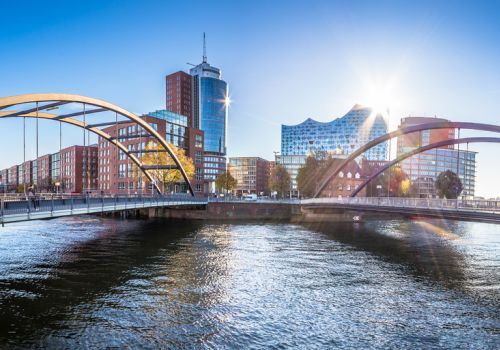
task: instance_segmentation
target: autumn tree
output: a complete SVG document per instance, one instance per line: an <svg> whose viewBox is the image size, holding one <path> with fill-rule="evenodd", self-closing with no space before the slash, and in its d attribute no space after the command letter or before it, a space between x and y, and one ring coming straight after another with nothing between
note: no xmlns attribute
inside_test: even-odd
<svg viewBox="0 0 500 350"><path fill-rule="evenodd" d="M166 151L163 146L157 144L156 142L150 141L146 146L146 151L142 157L143 164L149 166L158 166L158 169L149 169L147 170L155 180L163 184L163 193L166 190L170 191L175 184L184 182L184 179L179 169L166 169L161 167L168 166L174 166L176 165L173 159ZM185 154L184 150L179 148L172 144L169 144L169 146L177 157L186 174L189 179L193 178L195 171L193 160Z"/></svg>
<svg viewBox="0 0 500 350"><path fill-rule="evenodd" d="M393 167L382 176L382 185L386 193L389 192L389 196L400 197L408 197L411 193L411 182L408 176L400 166Z"/></svg>
<svg viewBox="0 0 500 350"><path fill-rule="evenodd" d="M458 175L450 170L445 171L440 173L437 178L435 183L435 187L437 191L440 198L455 199L459 196L463 189L462 183Z"/></svg>
<svg viewBox="0 0 500 350"><path fill-rule="evenodd" d="M237 180L230 174L229 170L228 170L218 176L215 182L216 190L221 191L225 190L227 192L231 192L231 191L236 188L237 184Z"/></svg>
<svg viewBox="0 0 500 350"><path fill-rule="evenodd" d="M289 192L290 190L291 179L289 174L287 170L281 165L277 164L272 171L269 180L269 186L270 190L278 193L281 197L285 197L285 193Z"/></svg>

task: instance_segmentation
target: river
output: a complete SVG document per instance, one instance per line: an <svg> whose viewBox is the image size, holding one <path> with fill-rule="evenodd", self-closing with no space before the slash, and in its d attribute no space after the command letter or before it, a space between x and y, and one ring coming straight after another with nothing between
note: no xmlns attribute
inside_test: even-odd
<svg viewBox="0 0 500 350"><path fill-rule="evenodd" d="M80 217L46 221L12 224L0 229L0 347L95 348L190 348L273 349L380 348L463 348L492 349L500 347L500 226L494 224L444 221L378 221L350 224L226 223L131 220L90 217Z"/></svg>

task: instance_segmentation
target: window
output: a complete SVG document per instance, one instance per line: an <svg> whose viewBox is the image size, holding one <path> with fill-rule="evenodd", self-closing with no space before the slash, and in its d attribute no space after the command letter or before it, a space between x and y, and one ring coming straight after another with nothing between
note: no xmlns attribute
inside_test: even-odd
<svg viewBox="0 0 500 350"><path fill-rule="evenodd" d="M201 135L195 135L195 147L200 148L204 147L203 146L203 139Z"/></svg>
<svg viewBox="0 0 500 350"><path fill-rule="evenodd" d="M342 171L337 175L341 178L345 177L344 176L344 173Z"/></svg>

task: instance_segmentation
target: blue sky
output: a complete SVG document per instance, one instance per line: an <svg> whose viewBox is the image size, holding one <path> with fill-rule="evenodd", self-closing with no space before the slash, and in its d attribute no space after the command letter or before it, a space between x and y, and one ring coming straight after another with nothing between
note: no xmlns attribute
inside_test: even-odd
<svg viewBox="0 0 500 350"><path fill-rule="evenodd" d="M107 100L139 114L164 107L164 75L188 67L185 62L199 63L202 53L202 31L207 33L208 61L223 70L224 78L229 82L232 104L229 117L228 144L229 155L256 155L271 159L280 148L280 124L296 124L309 117L325 121L344 115L355 103L371 101L378 92L384 91L391 108L391 128L396 127L400 118L409 115L435 115L458 121L474 120L489 123L500 123L500 2L421 1L415 2L375 1L92 1L43 1L3 2L0 26L0 96L34 92L63 92L83 94ZM496 159L498 145L478 145L470 148L479 151L478 194L500 194L494 174L499 171ZM22 161L20 120L0 121L3 131L0 147L11 150L0 157L0 168ZM56 133L57 125L42 121L41 153L57 151ZM68 129L65 144L74 143L80 132ZM28 158L34 149L32 141L28 146ZM33 124L28 124L28 133L33 132Z"/></svg>

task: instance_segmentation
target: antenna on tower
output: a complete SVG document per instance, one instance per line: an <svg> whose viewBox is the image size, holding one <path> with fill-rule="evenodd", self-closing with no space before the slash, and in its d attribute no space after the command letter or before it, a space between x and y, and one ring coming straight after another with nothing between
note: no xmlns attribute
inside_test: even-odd
<svg viewBox="0 0 500 350"><path fill-rule="evenodd" d="M203 32L203 63L206 63L207 62L206 47L206 43L205 32Z"/></svg>

